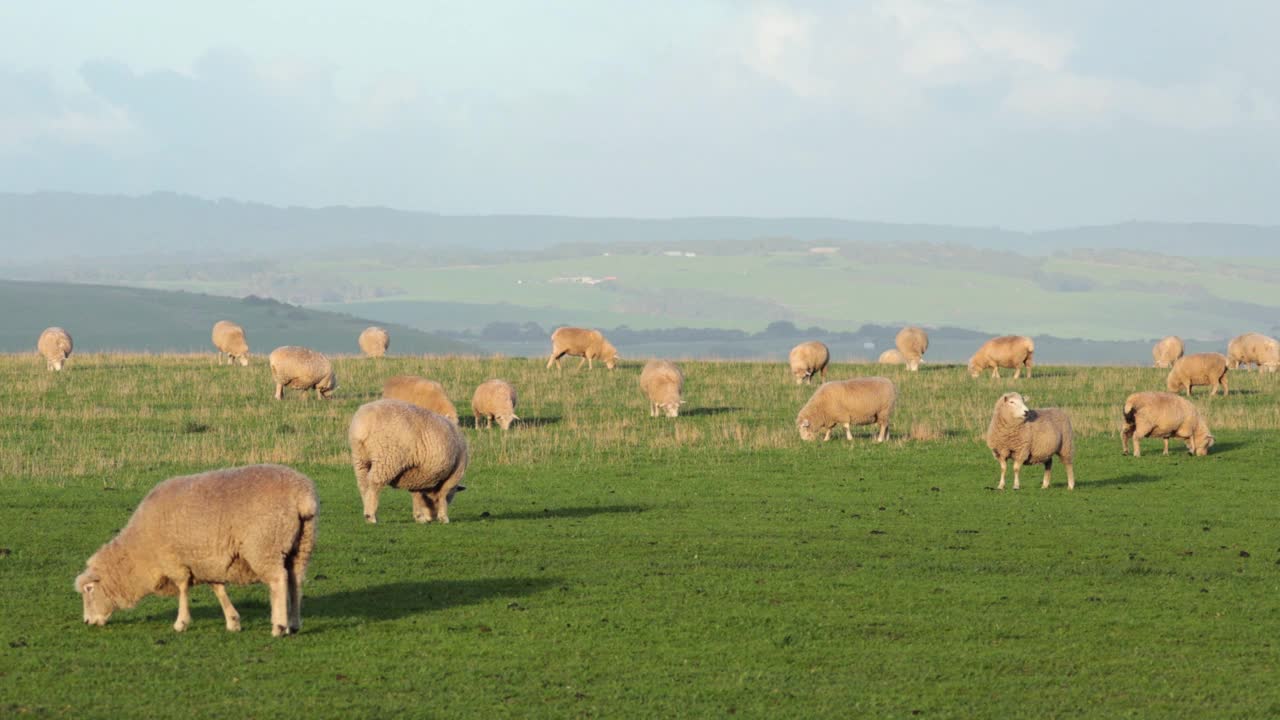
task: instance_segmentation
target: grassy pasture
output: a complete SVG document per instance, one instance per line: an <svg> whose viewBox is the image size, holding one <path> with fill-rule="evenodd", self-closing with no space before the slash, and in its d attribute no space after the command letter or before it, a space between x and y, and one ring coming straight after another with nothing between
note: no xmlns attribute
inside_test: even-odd
<svg viewBox="0 0 1280 720"><path fill-rule="evenodd" d="M546 371L538 358L337 358L340 389L328 403L294 393L275 403L266 364L219 366L212 355L74 355L63 374L46 373L35 354L0 356L0 713L100 717L317 715L537 716L1216 717L1280 716L1280 692L1273 681L1280 655L1280 560L1274 463L1280 448L1280 376L1232 372L1230 397L1197 397L1219 441L1207 459L1159 455L1155 440L1141 459L1120 456L1119 406L1133 389L1163 389L1164 371L1141 368L1038 367L1032 380L970 380L961 367L929 365L918 375L883 366L836 365L828 378L883 373L899 383L900 399L890 442L876 447L865 427L850 441L803 444L793 417L812 389L792 385L782 364L686 362L686 416L651 420L631 362L612 372ZM173 633L174 599L149 598L101 628L85 628L71 580L156 482L176 474L252 462L290 463L316 480L322 504L318 546L305 588L301 635L272 640L264 587L232 588L245 631L226 633L212 592L196 589L190 630ZM385 491L378 526L364 525L346 449L345 427L356 406L378 396L382 378L407 371L441 380L458 406L472 450L472 466L446 526L415 525L405 493ZM1068 494L1060 467L1051 490L1038 490L1039 468L1028 468L1021 493L993 491L998 470L981 441L994 399L1009 387L1071 412L1078 436L1077 489ZM470 429L470 391L487 377L507 377L519 390L521 423L509 433Z"/></svg>

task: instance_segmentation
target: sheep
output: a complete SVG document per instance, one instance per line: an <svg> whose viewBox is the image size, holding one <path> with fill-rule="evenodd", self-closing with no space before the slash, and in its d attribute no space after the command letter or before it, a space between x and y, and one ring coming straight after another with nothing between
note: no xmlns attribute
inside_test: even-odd
<svg viewBox="0 0 1280 720"><path fill-rule="evenodd" d="M807 341L796 346L789 352L789 361L790 371L794 378L797 385L804 383L811 383L813 374L818 372L825 383L825 372L831 356L826 345L817 341Z"/></svg>
<svg viewBox="0 0 1280 720"><path fill-rule="evenodd" d="M886 349L879 357L877 361L880 364L886 364L899 365L905 363L905 359L902 353L896 349Z"/></svg>
<svg viewBox="0 0 1280 720"><path fill-rule="evenodd" d="M504 430L508 429L513 421L521 419L514 413L517 403L517 394L515 388L503 379L490 379L478 386L473 396L472 407L475 426L478 430L480 418L486 418L488 428L492 428L494 420Z"/></svg>
<svg viewBox="0 0 1280 720"><path fill-rule="evenodd" d="M928 335L922 328L911 326L906 326L898 333L895 339L896 348L901 354L908 370L913 371L918 371L928 347Z"/></svg>
<svg viewBox="0 0 1280 720"><path fill-rule="evenodd" d="M818 431L825 431L823 441L829 441L833 427L843 425L846 431L846 438L852 441L851 425L866 425L874 423L879 426L876 438L877 443L885 442L889 435L889 424L897 400L897 390L892 381L883 377L867 377L823 383L797 414L796 423L801 439L808 442L816 439Z"/></svg>
<svg viewBox="0 0 1280 720"><path fill-rule="evenodd" d="M1280 367L1280 341L1260 333L1251 332L1233 338L1229 343L1227 353L1228 365L1229 369L1238 369L1243 366L1246 370L1250 369L1250 365L1257 365L1260 371L1276 372Z"/></svg>
<svg viewBox="0 0 1280 720"><path fill-rule="evenodd" d="M597 330L571 327L561 327L552 333L552 351L546 366L549 370L553 363L561 370L560 358L566 355L582 357L577 369L580 369L584 363L593 370L593 360L602 359L609 370L613 370L619 357L617 349Z"/></svg>
<svg viewBox="0 0 1280 720"><path fill-rule="evenodd" d="M209 584L222 607L227 631L240 631L240 617L226 593L225 584L265 583L269 588L273 637L299 632L302 582L315 542L319 506L313 482L303 474L282 465L250 465L170 478L155 486L139 504L125 528L87 560L86 569L75 579L74 588L82 595L84 623L103 627L116 609L133 607L139 600L151 594L178 595L178 616L172 628L180 633L190 625L189 592L192 585Z"/></svg>
<svg viewBox="0 0 1280 720"><path fill-rule="evenodd" d="M1181 338L1171 335L1162 339L1155 344L1152 351L1155 368L1169 368L1180 358L1184 355L1184 344Z"/></svg>
<svg viewBox="0 0 1280 720"><path fill-rule="evenodd" d="M62 371L65 361L73 351L72 337L63 328L54 326L46 329L39 336L37 347L39 354L43 356L46 361L47 369L51 371Z"/></svg>
<svg viewBox="0 0 1280 720"><path fill-rule="evenodd" d="M673 418L678 416L680 405L685 402L681 397L684 379L682 371L673 363L666 360L654 359L646 363L642 370L639 380L640 387L649 401L651 417L659 417L660 411L668 417Z"/></svg>
<svg viewBox="0 0 1280 720"><path fill-rule="evenodd" d="M1210 395L1216 395L1220 385L1224 395L1229 395L1227 377L1229 363L1227 357L1219 353L1199 353L1185 356L1175 362L1166 380L1166 385L1169 392L1184 391L1189 397L1193 387L1197 385L1208 385L1212 387Z"/></svg>
<svg viewBox="0 0 1280 720"><path fill-rule="evenodd" d="M1139 438L1154 437L1164 439L1163 455L1169 455L1169 438L1175 437L1186 441L1191 455L1205 456L1215 441L1204 418L1190 401L1175 394L1164 392L1138 392L1130 395L1123 405L1122 455L1129 452L1129 439L1132 438L1134 457L1141 457Z"/></svg>
<svg viewBox="0 0 1280 720"><path fill-rule="evenodd" d="M283 389L287 387L304 391L315 388L319 398L327 400L338 387L338 381L330 361L322 354L310 349L298 346L282 346L272 351L268 359L272 377L276 385L274 397L278 400L283 399Z"/></svg>
<svg viewBox="0 0 1280 720"><path fill-rule="evenodd" d="M1001 468L998 490L1004 490L1008 459L1013 459L1013 490L1020 490L1020 470L1024 464L1044 464L1043 490L1049 488L1053 456L1057 455L1066 466L1068 490L1073 490L1075 483L1073 464L1074 454L1073 434L1070 419L1066 412L1057 408L1029 409L1019 392L1004 393L995 404L991 421L986 434L986 443Z"/></svg>
<svg viewBox="0 0 1280 720"><path fill-rule="evenodd" d="M455 406L450 400L443 386L438 382L415 376L401 375L392 377L384 381L382 397L388 399L395 399L405 401L441 415L447 418L456 425L460 424Z"/></svg>
<svg viewBox="0 0 1280 720"><path fill-rule="evenodd" d="M241 366L247 366L249 362L248 354L249 349L243 328L237 324L226 320L221 320L214 324L212 331L212 342L219 352L219 365L225 356L229 365L238 362Z"/></svg>
<svg viewBox="0 0 1280 720"><path fill-rule="evenodd" d="M1019 378L1024 367L1026 371L1026 377L1030 379L1033 363L1034 343L1030 337L1010 335L994 338L985 342L968 361L968 371L971 377L976 378L987 368L991 369L993 378L1000 378L998 369L1002 367L1015 369L1014 379Z"/></svg>
<svg viewBox="0 0 1280 720"><path fill-rule="evenodd" d="M389 346L389 334L383 327L371 326L362 331L358 338L358 344L362 352L367 356L373 358L379 358L385 355Z"/></svg>
<svg viewBox="0 0 1280 720"><path fill-rule="evenodd" d="M413 517L420 523L438 522L448 524L448 505L455 493L466 489L460 483L465 473L469 457L467 443L460 430L442 416L400 400L382 399L362 405L356 412L350 424L348 436L357 484L362 498L364 518L369 523L376 523L380 491L387 485L412 492Z"/></svg>

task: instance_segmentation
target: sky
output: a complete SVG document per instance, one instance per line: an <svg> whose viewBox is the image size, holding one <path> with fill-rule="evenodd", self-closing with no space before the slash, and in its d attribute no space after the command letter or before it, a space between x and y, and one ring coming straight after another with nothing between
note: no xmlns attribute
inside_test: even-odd
<svg viewBox="0 0 1280 720"><path fill-rule="evenodd" d="M1117 2L1110 0L894 0L789 2L628 0L434 2L420 0L175 3L169 0L46 0L0 6L0 192L67 191L137 195L159 191L287 205L372 205L455 214L527 213L590 216L805 216L1035 229L1137 220L1280 223L1280 48L1271 37L1280 23L1280 3L1264 0Z"/></svg>

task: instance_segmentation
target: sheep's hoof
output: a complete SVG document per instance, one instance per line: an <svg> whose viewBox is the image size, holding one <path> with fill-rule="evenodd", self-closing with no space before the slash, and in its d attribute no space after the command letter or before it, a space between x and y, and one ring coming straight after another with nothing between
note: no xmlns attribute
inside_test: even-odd
<svg viewBox="0 0 1280 720"><path fill-rule="evenodd" d="M364 518L367 523L373 524L377 524L376 516L370 515L365 515Z"/></svg>
<svg viewBox="0 0 1280 720"><path fill-rule="evenodd" d="M273 637L282 637L288 635L288 627L281 625L274 625L272 632Z"/></svg>
<svg viewBox="0 0 1280 720"><path fill-rule="evenodd" d="M427 524L432 522L432 520L429 516L423 515L415 515L414 518L417 523L422 524Z"/></svg>
<svg viewBox="0 0 1280 720"><path fill-rule="evenodd" d="M230 632L239 632L241 629L240 618L237 617L226 619L226 629Z"/></svg>
<svg viewBox="0 0 1280 720"><path fill-rule="evenodd" d="M295 625L291 624L288 629L290 635L298 634L300 631L300 625Z"/></svg>
<svg viewBox="0 0 1280 720"><path fill-rule="evenodd" d="M189 624L187 621L179 620L173 624L174 631L178 632L182 632L186 630Z"/></svg>

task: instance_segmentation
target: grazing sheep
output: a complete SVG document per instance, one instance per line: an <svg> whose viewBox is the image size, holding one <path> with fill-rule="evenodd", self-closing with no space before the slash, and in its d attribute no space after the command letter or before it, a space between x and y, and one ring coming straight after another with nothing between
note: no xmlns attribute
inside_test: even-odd
<svg viewBox="0 0 1280 720"><path fill-rule="evenodd" d="M1227 357L1219 353L1198 353L1185 356L1175 362L1167 378L1167 391L1172 392L1184 391L1190 397L1193 386L1207 385L1212 387L1210 395L1216 395L1221 385L1224 395L1230 394L1227 381L1228 363Z"/></svg>
<svg viewBox="0 0 1280 720"><path fill-rule="evenodd" d="M1068 489L1073 490L1075 483L1073 465L1074 451L1072 426L1067 412L1054 408L1030 410L1019 393L1012 392L1003 394L996 403L986 437L986 442L996 460L1000 463L1001 473L997 489L1004 490L1008 459L1012 459L1014 475L1013 489L1020 490L1020 469L1025 464L1043 464L1045 469L1041 489L1049 488L1053 456L1057 455L1066 466Z"/></svg>
<svg viewBox="0 0 1280 720"><path fill-rule="evenodd" d="M896 349L886 349L879 357L877 361L880 364L887 364L898 365L906 362L902 353Z"/></svg>
<svg viewBox="0 0 1280 720"><path fill-rule="evenodd" d="M367 522L375 524L380 492L387 485L412 492L414 519L420 523L439 522L448 523L448 505L455 493L466 489L458 483L463 478L468 462L467 442L458 427L439 415L401 400L383 399L362 405L355 413L349 428L349 440L357 483L362 498L364 516Z"/></svg>
<svg viewBox="0 0 1280 720"><path fill-rule="evenodd" d="M1233 338L1229 343L1227 352L1228 366L1231 370L1243 367L1248 371L1251 365L1257 365L1260 371L1276 372L1280 367L1280 341L1260 333L1251 332Z"/></svg>
<svg viewBox="0 0 1280 720"><path fill-rule="evenodd" d="M249 362L248 354L249 349L243 328L237 324L226 320L221 320L214 324L212 331L212 342L219 351L219 361L221 365L224 355L229 365L238 362L241 366L247 366Z"/></svg>
<svg viewBox="0 0 1280 720"><path fill-rule="evenodd" d="M1123 407L1124 427L1122 433L1122 454L1129 454L1128 440L1132 437L1134 457L1140 457L1141 453L1139 439L1146 437L1162 438L1164 442L1163 455L1169 455L1169 438L1175 437L1186 441L1190 453L1197 456L1207 455L1210 447L1214 444L1214 439L1204 418L1192 403L1178 395L1165 392L1136 392L1127 398Z"/></svg>
<svg viewBox="0 0 1280 720"><path fill-rule="evenodd" d="M486 419L488 428L492 428L495 419L503 430L507 430L513 421L521 419L514 413L517 403L517 394L515 388L503 379L490 379L478 386L473 396L472 407L475 426L478 430L479 421L482 417Z"/></svg>
<svg viewBox="0 0 1280 720"><path fill-rule="evenodd" d="M178 595L178 615L173 629L181 633L190 625L189 588L198 584L209 584L221 605L227 630L240 631L240 617L225 592L225 584L265 583L270 591L272 634L278 637L300 630L301 585L315 542L318 507L313 481L293 469L278 465L251 465L171 478L155 486L137 507L125 528L87 560L85 571L75 581L75 589L82 595L84 623L104 626L115 609L132 607L143 597L154 594Z"/></svg>
<svg viewBox="0 0 1280 720"><path fill-rule="evenodd" d="M801 440L810 441L816 439L818 431L825 431L824 441L829 440L833 428L842 424L846 431L846 438L852 441L851 425L866 425L874 423L879 426L876 438L877 443L882 442L889 437L889 423L897 400L897 391L892 381L883 377L868 377L839 381L833 381L822 384L802 408L795 419Z"/></svg>
<svg viewBox="0 0 1280 720"><path fill-rule="evenodd" d="M1180 337L1170 335L1157 342L1153 348L1152 353L1155 368L1170 368L1184 353L1184 344Z"/></svg>
<svg viewBox="0 0 1280 720"><path fill-rule="evenodd" d="M898 333L895 339L896 348L901 354L908 369L913 372L918 370L928 346L928 335L922 328L911 326L906 326Z"/></svg>
<svg viewBox="0 0 1280 720"><path fill-rule="evenodd" d="M303 391L315 388L319 398L328 399L338 387L338 382L330 361L321 353L299 346L283 346L272 351L269 357L269 364L276 387L274 397L278 400L283 399L283 389L287 387Z"/></svg>
<svg viewBox="0 0 1280 720"><path fill-rule="evenodd" d="M821 378L825 382L825 373L830 357L829 351L826 345L817 341L809 341L796 346L789 352L789 364L791 373L794 377L796 384L811 383L812 375L820 372Z"/></svg>
<svg viewBox="0 0 1280 720"><path fill-rule="evenodd" d="M972 378L977 378L984 369L991 369L993 378L999 378L998 368L1015 368L1014 380L1019 378L1023 369L1026 368L1026 377L1030 379L1033 363L1034 343L1030 337L1010 335L994 338L985 342L968 361L968 371Z"/></svg>
<svg viewBox="0 0 1280 720"><path fill-rule="evenodd" d="M384 328L372 326L362 331L358 338L358 344L362 352L367 356L373 358L379 358L385 355L389 346L389 334Z"/></svg>
<svg viewBox="0 0 1280 720"><path fill-rule="evenodd" d="M49 327L42 332L38 340L37 347L39 354L45 358L48 371L62 371L65 361L73 351L73 344L70 334L60 327Z"/></svg>
<svg viewBox="0 0 1280 720"><path fill-rule="evenodd" d="M640 386L650 403L651 417L658 417L661 410L667 417L678 417L680 405L685 401L681 397L684 379L682 372L674 363L666 360L654 359L646 363L642 370L639 381Z"/></svg>
<svg viewBox="0 0 1280 720"><path fill-rule="evenodd" d="M449 398L443 386L438 382L415 376L403 375L391 377L384 381L382 398L395 399L404 401L446 417L456 425L459 423L456 408Z"/></svg>
<svg viewBox="0 0 1280 720"><path fill-rule="evenodd" d="M561 327L552 333L552 351L546 367L549 369L553 363L561 370L560 358L566 355L582 357L578 369L584 364L593 370L593 360L602 359L609 370L614 370L619 355L616 349L598 330L570 327Z"/></svg>

